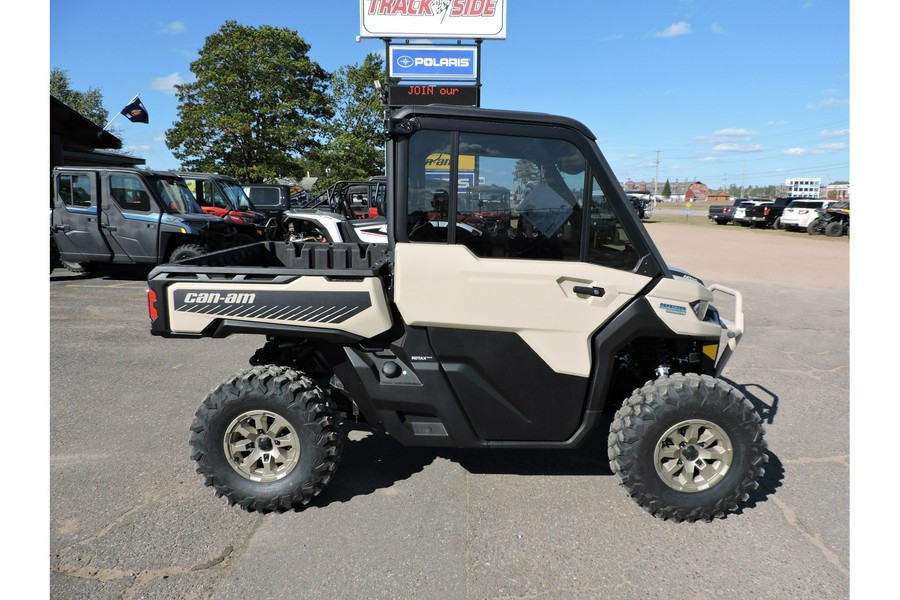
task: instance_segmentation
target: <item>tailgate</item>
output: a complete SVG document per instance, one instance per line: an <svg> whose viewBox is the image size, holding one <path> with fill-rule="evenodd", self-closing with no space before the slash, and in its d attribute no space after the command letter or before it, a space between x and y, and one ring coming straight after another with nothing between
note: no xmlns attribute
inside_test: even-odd
<svg viewBox="0 0 900 600"><path fill-rule="evenodd" d="M350 343L374 337L392 326L391 313L382 278L387 269L387 252L377 245L335 244L288 244L267 242L236 249L242 253L230 251L209 254L185 262L158 266L149 274L148 298L151 320L151 334L164 337L225 337L234 333L244 333L326 339L340 343ZM229 261L262 264L225 266Z"/></svg>

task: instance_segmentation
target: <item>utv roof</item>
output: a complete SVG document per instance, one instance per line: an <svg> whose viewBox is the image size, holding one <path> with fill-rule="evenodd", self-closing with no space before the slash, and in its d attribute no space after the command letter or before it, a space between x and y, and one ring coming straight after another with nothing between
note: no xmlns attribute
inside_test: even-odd
<svg viewBox="0 0 900 600"><path fill-rule="evenodd" d="M175 174L182 177L197 177L224 180L235 181L239 181L235 178L230 176L217 173L207 172L174 171Z"/></svg>
<svg viewBox="0 0 900 600"><path fill-rule="evenodd" d="M180 174L174 171L164 170L156 170L143 168L112 166L87 166L74 165L70 166L58 166L53 168L56 170L67 170L65 171L80 170L94 172L111 171L132 173L142 175L170 177L180 177Z"/></svg>
<svg viewBox="0 0 900 600"><path fill-rule="evenodd" d="M396 121L418 117L435 117L496 122L501 121L514 123L518 122L532 124L537 122L552 126L558 126L574 129L592 140L596 140L596 136L582 123L572 118L542 113L455 106L435 104L420 106L406 106L398 109L391 114L390 119Z"/></svg>

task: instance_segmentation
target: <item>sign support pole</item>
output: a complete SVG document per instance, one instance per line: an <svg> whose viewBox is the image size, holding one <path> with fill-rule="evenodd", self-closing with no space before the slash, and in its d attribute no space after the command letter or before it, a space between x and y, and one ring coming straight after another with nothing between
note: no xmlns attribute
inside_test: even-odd
<svg viewBox="0 0 900 600"><path fill-rule="evenodd" d="M476 89L477 107L481 107L481 94L480 94L482 85L481 80L482 51L482 39L476 39L477 58L476 75L476 83L475 85Z"/></svg>

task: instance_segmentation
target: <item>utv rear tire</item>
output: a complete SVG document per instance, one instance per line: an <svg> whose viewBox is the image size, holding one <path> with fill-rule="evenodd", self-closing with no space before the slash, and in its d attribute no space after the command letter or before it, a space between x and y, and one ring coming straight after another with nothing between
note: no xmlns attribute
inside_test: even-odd
<svg viewBox="0 0 900 600"><path fill-rule="evenodd" d="M786 227L783 225L781 221L781 217L777 217L774 222L774 228L778 230L782 230Z"/></svg>
<svg viewBox="0 0 900 600"><path fill-rule="evenodd" d="M209 393L197 412L191 427L191 457L206 486L212 486L217 496L225 497L229 505L237 504L246 511L268 512L302 508L323 490L336 471L342 450L343 440L333 404L310 378L295 370L270 365L254 367L227 379Z"/></svg>
<svg viewBox="0 0 900 600"><path fill-rule="evenodd" d="M843 233L843 223L839 221L830 221L825 227L825 235L832 237L840 237Z"/></svg>
<svg viewBox="0 0 900 600"><path fill-rule="evenodd" d="M207 253L207 249L201 245L193 244L185 244L175 249L170 256L169 262L176 262L187 259L195 258Z"/></svg>
<svg viewBox="0 0 900 600"><path fill-rule="evenodd" d="M709 520L722 517L738 509L738 503L747 499L750 491L756 489L767 459L764 432L760 418L749 401L736 389L722 381L706 375L676 374L646 384L629 398L617 412L610 429L608 448L610 466L629 495L643 508L658 518L679 521Z"/></svg>

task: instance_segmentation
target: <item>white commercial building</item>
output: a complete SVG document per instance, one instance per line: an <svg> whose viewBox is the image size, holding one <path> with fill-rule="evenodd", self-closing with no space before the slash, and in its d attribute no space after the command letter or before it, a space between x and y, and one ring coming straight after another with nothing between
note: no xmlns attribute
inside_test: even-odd
<svg viewBox="0 0 900 600"><path fill-rule="evenodd" d="M810 197L817 198L820 196L821 178L809 178L807 179L788 179L784 182L787 188L787 195L791 197Z"/></svg>

